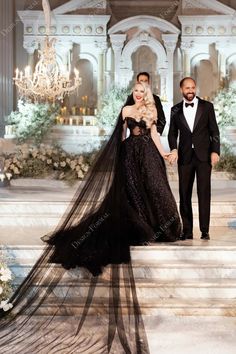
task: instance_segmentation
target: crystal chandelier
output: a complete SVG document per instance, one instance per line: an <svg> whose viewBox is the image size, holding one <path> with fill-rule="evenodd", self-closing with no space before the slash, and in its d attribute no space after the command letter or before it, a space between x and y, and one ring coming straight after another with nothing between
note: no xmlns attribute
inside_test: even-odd
<svg viewBox="0 0 236 354"><path fill-rule="evenodd" d="M31 74L31 69L28 65L24 71L19 72L18 67L16 70L16 74L13 79L19 90L19 94L27 99L29 99L37 102L48 101L54 102L57 100L63 100L63 98L76 90L81 84L81 79L79 76L79 71L74 68L74 77L72 81L70 78L70 72L65 70L61 70L56 57L55 43L56 39L49 37L50 27L50 10L49 3L43 1L43 4L47 29L46 36L43 45L43 49L39 53L39 60L35 67L35 71Z"/></svg>

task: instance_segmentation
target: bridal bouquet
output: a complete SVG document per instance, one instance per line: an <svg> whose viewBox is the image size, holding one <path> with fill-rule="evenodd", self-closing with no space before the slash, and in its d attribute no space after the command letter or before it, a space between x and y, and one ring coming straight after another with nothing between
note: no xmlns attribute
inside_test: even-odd
<svg viewBox="0 0 236 354"><path fill-rule="evenodd" d="M3 311L7 311L13 307L14 306L10 303L9 302L9 297L11 293L12 290L11 285L11 281L12 277L11 272L8 267L4 263L0 261L0 309L3 309Z"/></svg>

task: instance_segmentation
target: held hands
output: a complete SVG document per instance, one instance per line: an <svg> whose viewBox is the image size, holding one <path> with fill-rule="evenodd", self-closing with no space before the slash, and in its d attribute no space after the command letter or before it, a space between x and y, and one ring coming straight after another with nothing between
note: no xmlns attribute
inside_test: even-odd
<svg viewBox="0 0 236 354"><path fill-rule="evenodd" d="M175 149L171 151L168 155L167 159L168 161L171 165L177 162L178 160L178 153L177 149Z"/></svg>

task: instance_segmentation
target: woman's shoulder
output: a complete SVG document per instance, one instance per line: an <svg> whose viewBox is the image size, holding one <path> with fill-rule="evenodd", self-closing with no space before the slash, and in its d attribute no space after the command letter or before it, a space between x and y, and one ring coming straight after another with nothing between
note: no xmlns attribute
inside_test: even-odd
<svg viewBox="0 0 236 354"><path fill-rule="evenodd" d="M131 111L132 113L133 105L129 106L129 105L125 106L124 106L122 110L122 116L124 120L128 115Z"/></svg>

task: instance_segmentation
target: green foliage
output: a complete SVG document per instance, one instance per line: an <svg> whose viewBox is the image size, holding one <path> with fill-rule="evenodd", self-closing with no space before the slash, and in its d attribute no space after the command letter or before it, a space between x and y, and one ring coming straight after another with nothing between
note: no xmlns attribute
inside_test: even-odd
<svg viewBox="0 0 236 354"><path fill-rule="evenodd" d="M14 125L14 132L19 142L24 142L29 139L33 142L37 144L41 142L52 126L55 121L55 117L59 111L59 105L54 106L47 103L31 103L20 100L18 102L18 111L13 112L5 119L8 124Z"/></svg>
<svg viewBox="0 0 236 354"><path fill-rule="evenodd" d="M107 127L112 127L114 126L117 119L119 113L124 104L125 104L127 97L130 93L130 89L126 88L114 87L103 97L102 103L102 107L100 111L99 111L97 115L98 123L100 126Z"/></svg>
<svg viewBox="0 0 236 354"><path fill-rule="evenodd" d="M12 276L11 272L7 266L5 260L4 262L4 257L0 251L0 309L3 309L3 311L7 311L12 308L12 304L10 302L9 304L9 299L12 293L12 288L11 284Z"/></svg>
<svg viewBox="0 0 236 354"><path fill-rule="evenodd" d="M234 155L231 148L228 144L224 144L221 149L222 151L220 158L220 160L215 167L216 172L217 171L221 171L228 172L233 175L232 176L233 179L236 179L236 155Z"/></svg>
<svg viewBox="0 0 236 354"><path fill-rule="evenodd" d="M214 100L214 105L217 117L218 123L220 127L221 128L227 126L235 125L236 123L236 88L232 87L227 89L222 89L216 96Z"/></svg>

